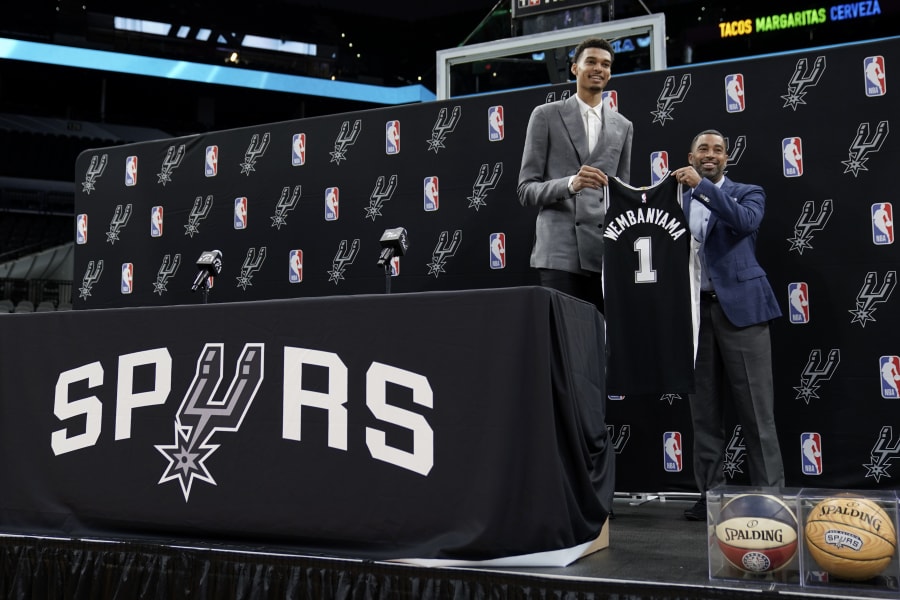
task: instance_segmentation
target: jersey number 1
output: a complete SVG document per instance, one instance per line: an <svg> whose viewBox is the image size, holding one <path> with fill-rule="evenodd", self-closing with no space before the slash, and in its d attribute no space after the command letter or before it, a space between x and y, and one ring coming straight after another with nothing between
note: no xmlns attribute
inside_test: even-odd
<svg viewBox="0 0 900 600"><path fill-rule="evenodd" d="M657 275L656 270L652 268L652 249L650 237L640 237L634 241L633 247L638 256L639 269L635 271L635 283L657 283Z"/></svg>

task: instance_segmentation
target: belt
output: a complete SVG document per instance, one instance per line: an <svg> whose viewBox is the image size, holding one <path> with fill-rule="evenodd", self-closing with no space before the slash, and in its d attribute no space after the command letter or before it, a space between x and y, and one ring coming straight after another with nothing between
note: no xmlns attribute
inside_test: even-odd
<svg viewBox="0 0 900 600"><path fill-rule="evenodd" d="M718 297L716 293L712 291L705 291L701 290L700 294L701 300L712 302L718 302Z"/></svg>

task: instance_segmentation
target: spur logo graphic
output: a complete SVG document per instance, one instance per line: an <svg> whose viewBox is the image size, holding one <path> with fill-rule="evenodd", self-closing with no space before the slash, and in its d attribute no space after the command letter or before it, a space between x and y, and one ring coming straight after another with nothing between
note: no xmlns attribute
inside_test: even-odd
<svg viewBox="0 0 900 600"><path fill-rule="evenodd" d="M806 104L804 98L809 89L816 86L819 82L826 67L826 61L825 56L820 56L816 58L812 67L808 69L808 62L806 58L799 59L789 80L788 87L788 93L780 97L786 101L782 108L790 107L794 112L800 104Z"/></svg>
<svg viewBox="0 0 900 600"><path fill-rule="evenodd" d="M344 274L347 268L355 262L359 252L360 240L357 238L348 244L348 240L343 240L339 243L339 247L334 257L332 265L332 269L328 271L329 277L329 282L334 282L337 286L340 281L345 279Z"/></svg>
<svg viewBox="0 0 900 600"><path fill-rule="evenodd" d="M735 140L733 146L730 142L729 138L725 138L726 147L729 148L728 153L728 159L726 162L724 173L728 173L728 168L739 164L747 148L747 139L746 135L740 135Z"/></svg>
<svg viewBox="0 0 900 600"><path fill-rule="evenodd" d="M805 201L794 227L794 236L786 240L791 243L790 251L796 250L801 256L804 250L813 248L811 241L813 237L813 232L824 230L833 211L833 203L831 199L822 200L822 202L817 213L814 200Z"/></svg>
<svg viewBox="0 0 900 600"><path fill-rule="evenodd" d="M869 171L865 165L871 154L880 151L889 132L889 121L880 121L876 127L875 132L870 134L870 124L866 122L860 123L855 137L850 146L848 160L841 161L845 168L844 173L851 172L856 178L860 171Z"/></svg>
<svg viewBox="0 0 900 600"><path fill-rule="evenodd" d="M99 155L92 156L88 167L85 174L85 179L82 183L82 191L88 195L96 189L97 180L102 176L106 169L108 162L108 154Z"/></svg>
<svg viewBox="0 0 900 600"><path fill-rule="evenodd" d="M241 268L240 275L236 277L237 281L237 286L246 291L247 287L252 286L252 281L253 274L259 271L266 259L266 246L261 246L258 250L253 247L249 247Z"/></svg>
<svg viewBox="0 0 900 600"><path fill-rule="evenodd" d="M223 380L224 364L224 344L205 344L197 361L195 375L176 414L174 428L174 443L170 445L155 445L156 449L168 460L168 465L157 485L178 480L187 503L194 481L202 481L216 486L216 482L205 463L219 447L219 443L212 443L213 436L219 432L234 432L238 431L264 379L264 363L265 345L260 343L246 343L237 362L231 382L222 400L215 398Z"/></svg>
<svg viewBox="0 0 900 600"><path fill-rule="evenodd" d="M812 398L819 398L817 392L821 382L830 380L834 374L840 362L840 349L830 349L826 361L822 362L822 351L814 348L810 353L808 360L802 372L800 385L793 388L798 392L796 399L803 399L807 406Z"/></svg>
<svg viewBox="0 0 900 600"><path fill-rule="evenodd" d="M472 194L467 198L469 201L469 208L475 208L476 212L482 207L487 206L486 198L489 191L494 189L498 184L502 176L503 170L503 162L496 162L489 175L489 167L487 163L481 165L480 169L472 188Z"/></svg>
<svg viewBox="0 0 900 600"><path fill-rule="evenodd" d="M213 195L208 195L205 199L201 196L197 196L189 213L188 223L184 225L185 229L185 235L192 237L199 232L199 222L206 219L209 215L213 204Z"/></svg>
<svg viewBox="0 0 900 600"><path fill-rule="evenodd" d="M675 401L683 399L681 394L675 393L665 393L660 395L659 401L668 403L669 406L673 406Z"/></svg>
<svg viewBox="0 0 900 600"><path fill-rule="evenodd" d="M168 148L162 163L160 172L158 174L158 182L164 186L168 183L172 181L173 172L180 166L184 158L186 150L185 143L177 147L173 145Z"/></svg>
<svg viewBox="0 0 900 600"><path fill-rule="evenodd" d="M892 461L900 456L900 440L892 442L892 426L883 426L880 431L877 440L870 453L870 463L865 463L862 465L867 471L865 478L873 477L878 484L882 477L891 478L889 471Z"/></svg>
<svg viewBox="0 0 900 600"><path fill-rule="evenodd" d="M609 439L611 440L615 455L622 453L630 438L631 428L629 424L625 424L620 427L617 435L613 424L607 424L607 431Z"/></svg>
<svg viewBox="0 0 900 600"><path fill-rule="evenodd" d="M674 105L684 101L691 87L691 75L687 73L682 76L676 88L675 76L669 75L664 82L663 87L657 99L656 110L650 112L654 117L652 123L660 123L661 127L665 125L666 121L675 119L671 116L674 109Z"/></svg>
<svg viewBox="0 0 900 600"><path fill-rule="evenodd" d="M730 478L734 478L737 473L743 473L743 466L745 461L746 449L743 438L741 425L736 425L726 447L723 465L723 470Z"/></svg>
<svg viewBox="0 0 900 600"><path fill-rule="evenodd" d="M894 233L892 211L892 204L888 202L882 203L874 203L871 208L873 243L877 245L891 245L894 241Z"/></svg>
<svg viewBox="0 0 900 600"><path fill-rule="evenodd" d="M447 107L442 107L439 111L438 116L432 129L430 140L426 140L428 145L428 151L434 151L436 155L442 149L446 148L445 144L448 136L454 131L460 120L462 108L458 105L452 108L449 115Z"/></svg>
<svg viewBox="0 0 900 600"><path fill-rule="evenodd" d="M282 190L280 197L276 204L274 216L271 217L272 221L272 226L279 230L282 225L286 225L287 214L295 209L299 202L301 195L301 185L297 184L291 192L290 186L285 186Z"/></svg>
<svg viewBox="0 0 900 600"><path fill-rule="evenodd" d="M556 92L549 92L545 98L545 103L551 103L557 101ZM559 100L563 101L567 99L571 96L571 90L563 90L560 95Z"/></svg>
<svg viewBox="0 0 900 600"><path fill-rule="evenodd" d="M162 296L163 293L168 291L167 286L168 281L176 274L181 263L181 254L177 253L172 258L170 254L165 255L158 271L156 280L154 284L154 292Z"/></svg>
<svg viewBox="0 0 900 600"><path fill-rule="evenodd" d="M241 169L240 173L248 176L255 171L256 163L266 152L270 142L270 132L265 132L261 138L259 134L253 134L249 144L245 151L244 160L240 165Z"/></svg>
<svg viewBox="0 0 900 600"><path fill-rule="evenodd" d="M875 305L883 303L887 301L896 285L896 271L888 271L885 275L880 287L877 287L878 275L875 271L866 273L864 282L856 297L856 308L848 310L853 317L850 324L858 322L863 328L868 321L877 321L872 315L876 309Z"/></svg>
<svg viewBox="0 0 900 600"><path fill-rule="evenodd" d="M106 234L108 242L113 245L120 240L120 235L123 228L128 224L133 210L133 205L130 203L126 205L117 205L110 223L110 228Z"/></svg>
<svg viewBox="0 0 900 600"><path fill-rule="evenodd" d="M461 245L462 231L456 229L451 240L448 231L444 231L440 234L439 239L433 251L432 260L428 265L429 269L428 274L433 275L438 278L440 274L446 272L445 268L448 258L453 257Z"/></svg>
<svg viewBox="0 0 900 600"><path fill-rule="evenodd" d="M102 274L104 267L104 261L101 259L95 262L94 260L89 261L82 279L82 285L79 289L79 297L86 300L91 294L92 287L98 282Z"/></svg>
<svg viewBox="0 0 900 600"><path fill-rule="evenodd" d="M360 119L356 119L353 124L352 129L349 121L344 121L334 142L334 150L330 152L331 162L339 165L341 161L347 160L346 155L348 149L356 143L360 135L362 123Z"/></svg>
<svg viewBox="0 0 900 600"><path fill-rule="evenodd" d="M385 184L385 176L379 176L376 181L373 191L371 192L368 206L364 209L366 214L365 219L371 218L374 223L376 217L383 216L381 211L384 206L384 203L389 201L392 197L397 188L398 176L394 173L388 180L387 184Z"/></svg>

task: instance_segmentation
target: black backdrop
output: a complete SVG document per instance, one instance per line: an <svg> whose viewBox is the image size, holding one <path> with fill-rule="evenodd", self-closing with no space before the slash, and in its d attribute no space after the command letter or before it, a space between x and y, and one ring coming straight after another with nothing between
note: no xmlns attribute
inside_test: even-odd
<svg viewBox="0 0 900 600"><path fill-rule="evenodd" d="M574 85L564 85L295 121L85 152L76 164L76 212L87 236L76 248L76 309L200 303L202 295L188 291L197 271L193 264L203 250L222 249L225 265L208 298L213 302L382 292L385 275L376 265L384 229L406 227L412 244L391 281L393 293L516 286L535 282L528 265L535 213L518 205L515 190L526 122L533 106L572 93ZM685 164L690 140L700 129L719 128L730 141L729 177L763 185L768 194L767 215L760 236L760 258L781 301L784 317L774 323L777 417L789 486L879 488L896 481L900 448L897 384L889 369L899 366L898 296L893 292L900 253L882 214L893 209L898 141L889 130L899 111L888 77L900 56L900 39L893 39L612 78L619 110L635 123L632 184L651 184L653 157L664 151L672 168ZM629 397L610 401L608 421L619 451L618 491L691 490L690 427L686 397ZM726 466L734 483L745 483L743 441L736 427ZM426 209L426 177L438 179L438 210ZM685 452L679 457L664 457L663 437L681 438ZM326 220L327 189L339 188L338 219ZM294 166L292 150L296 134L304 134L304 164ZM235 229L235 198L246 198L246 226ZM728 98L729 83L737 79L743 87L743 105ZM805 313L792 310L791 293L808 297ZM162 207L162 234L154 238L151 214ZM293 250L302 250L302 278L290 268ZM216 175L206 176L209 147L216 147ZM497 106L502 109L502 132L489 126ZM123 294L122 265L129 265L132 284ZM387 130L399 130L399 145L391 145ZM136 178L132 186L127 165L136 159ZM503 260L493 262L492 248L503 248ZM799 145L799 163L787 159ZM880 66L884 79L871 79Z"/></svg>

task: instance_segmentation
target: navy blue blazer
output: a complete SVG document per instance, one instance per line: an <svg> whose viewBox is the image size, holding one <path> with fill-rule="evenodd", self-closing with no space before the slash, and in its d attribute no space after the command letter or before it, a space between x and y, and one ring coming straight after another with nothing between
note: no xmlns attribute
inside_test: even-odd
<svg viewBox="0 0 900 600"><path fill-rule="evenodd" d="M783 315L765 272L756 258L756 243L765 208L765 192L760 186L733 182L725 176L721 189L704 177L698 186L685 194L701 202L710 210L711 214L707 227L705 242L701 248L707 269L707 276L712 280L714 288L726 317L736 326L743 327L765 322ZM691 203L687 197L684 204L688 219Z"/></svg>

